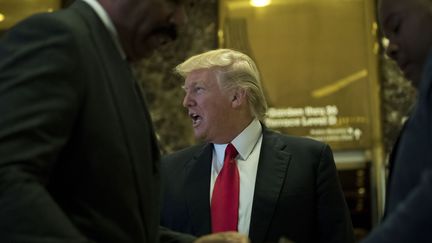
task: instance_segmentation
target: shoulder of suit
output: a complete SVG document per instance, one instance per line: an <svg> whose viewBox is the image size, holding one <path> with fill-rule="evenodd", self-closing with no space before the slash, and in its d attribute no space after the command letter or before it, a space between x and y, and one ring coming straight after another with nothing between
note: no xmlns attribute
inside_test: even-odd
<svg viewBox="0 0 432 243"><path fill-rule="evenodd" d="M207 148L207 146L211 146L210 144L206 143L202 144L200 144L191 146L163 156L162 159L162 163L169 163L172 161L176 163L180 163L180 161L184 161L184 162L188 161L194 157L196 155L203 151L203 149Z"/></svg>
<svg viewBox="0 0 432 243"><path fill-rule="evenodd" d="M85 22L81 16L75 11L70 9L64 9L49 13L41 13L35 14L25 19L12 28L11 30L23 28L26 29L38 30L39 31L34 31L31 33L48 33L51 38L55 34L56 36L65 35L82 35L86 30L86 26Z"/></svg>
<svg viewBox="0 0 432 243"><path fill-rule="evenodd" d="M281 133L281 132L268 129L267 128L264 132L263 139L276 139L281 141L279 142L285 143L289 146L295 146L295 147L299 146L304 147L304 146L311 147L316 147L320 148L328 145L322 142L311 138L298 136L289 135Z"/></svg>

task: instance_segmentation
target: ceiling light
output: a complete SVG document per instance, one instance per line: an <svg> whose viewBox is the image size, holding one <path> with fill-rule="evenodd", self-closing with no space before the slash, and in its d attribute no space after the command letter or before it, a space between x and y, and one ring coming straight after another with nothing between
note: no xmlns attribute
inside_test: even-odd
<svg viewBox="0 0 432 243"><path fill-rule="evenodd" d="M5 16L4 15L0 13L0 22L2 22L5 18Z"/></svg>
<svg viewBox="0 0 432 243"><path fill-rule="evenodd" d="M250 0L250 4L255 7L264 7L270 4L271 2L271 0Z"/></svg>

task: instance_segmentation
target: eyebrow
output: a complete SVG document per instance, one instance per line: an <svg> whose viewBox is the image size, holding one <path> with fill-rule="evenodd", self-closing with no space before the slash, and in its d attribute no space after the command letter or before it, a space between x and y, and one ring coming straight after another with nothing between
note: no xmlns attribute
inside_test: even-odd
<svg viewBox="0 0 432 243"><path fill-rule="evenodd" d="M192 88L196 87L197 86L197 82L194 82L189 85L188 86ZM183 85L181 86L183 90L187 90L189 88L185 85Z"/></svg>

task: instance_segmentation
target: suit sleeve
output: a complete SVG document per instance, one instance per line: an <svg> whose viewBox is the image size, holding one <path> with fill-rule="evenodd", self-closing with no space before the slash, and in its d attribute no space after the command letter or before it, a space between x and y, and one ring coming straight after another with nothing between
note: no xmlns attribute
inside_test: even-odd
<svg viewBox="0 0 432 243"><path fill-rule="evenodd" d="M416 186L410 192L399 204L392 213L387 216L383 222L374 229L362 243L419 242L431 242L430 232L432 228L432 171L431 167L432 161L430 149L432 138L432 113L429 111L432 106L432 50L429 54L423 77L425 77L419 90L420 94L421 104L425 106L426 110L422 115L427 118L425 123L421 123L422 128L415 134L411 134L417 139L415 143L425 143L425 150L419 151L408 151L413 154L413 160L419 156L423 157L424 161L418 168L421 173L421 178ZM397 162L404 163L408 166L419 166L417 165L412 165L411 161L406 160ZM415 180L408 177L402 178L392 178L408 181ZM426 134L426 138L422 137ZM417 134L420 132L424 134Z"/></svg>
<svg viewBox="0 0 432 243"><path fill-rule="evenodd" d="M160 242L163 243L190 243L194 242L197 238L194 236L169 230L170 229L160 226L159 228Z"/></svg>
<svg viewBox="0 0 432 243"><path fill-rule="evenodd" d="M76 43L70 34L66 31L66 27L48 15L44 14L28 19L6 33L0 41L0 237L2 242L88 242L73 225L56 202L51 196L46 187L54 166L58 166L56 158L66 142L78 112L81 93L81 87L75 76Z"/></svg>
<svg viewBox="0 0 432 243"><path fill-rule="evenodd" d="M430 240L430 232L432 225L432 195L431 191L432 185L432 171L429 170L424 173L420 183L410 194L385 221L372 231L362 243L383 243L406 242L423 242Z"/></svg>
<svg viewBox="0 0 432 243"><path fill-rule="evenodd" d="M322 151L317 173L317 209L320 238L319 236L320 242L336 242L345 243L354 242L354 237L351 219L347 205L343 194L332 153L329 146L325 145Z"/></svg>

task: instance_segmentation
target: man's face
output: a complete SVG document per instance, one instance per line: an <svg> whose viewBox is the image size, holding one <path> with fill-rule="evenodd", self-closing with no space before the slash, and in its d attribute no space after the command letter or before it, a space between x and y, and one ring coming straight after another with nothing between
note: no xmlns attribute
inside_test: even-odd
<svg viewBox="0 0 432 243"><path fill-rule="evenodd" d="M408 79L412 81L414 86L417 87L420 81L427 55L432 46L432 1L428 0L382 0L379 9L379 17L383 26L384 33L389 40L389 45L387 50L387 54L396 61L398 65Z"/></svg>
<svg viewBox="0 0 432 243"><path fill-rule="evenodd" d="M184 5L183 0L110 0L109 13L117 29L120 40L128 58L133 61L138 60L144 57L151 55L155 49L177 38L177 32L180 25L184 24L187 19L184 9Z"/></svg>
<svg viewBox="0 0 432 243"><path fill-rule="evenodd" d="M195 137L208 142L219 143L225 143L227 138L233 129L230 125L230 118L232 110L232 105L229 92L224 92L220 86L214 71L203 69L196 70L187 75L184 86L185 96L182 105L188 109L188 113L192 121Z"/></svg>

